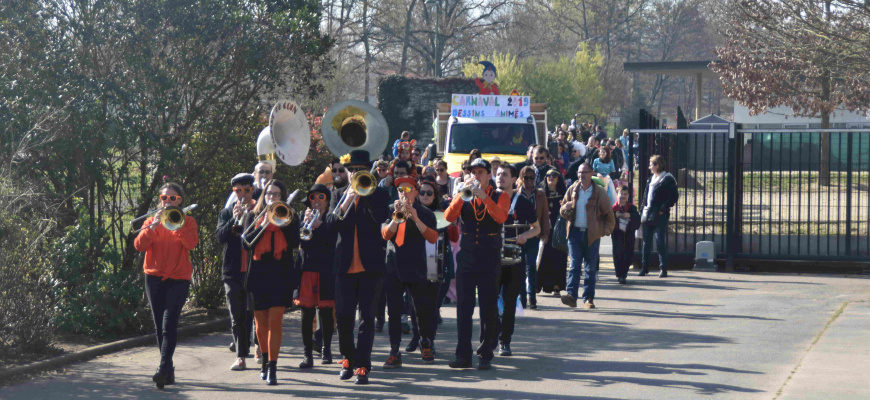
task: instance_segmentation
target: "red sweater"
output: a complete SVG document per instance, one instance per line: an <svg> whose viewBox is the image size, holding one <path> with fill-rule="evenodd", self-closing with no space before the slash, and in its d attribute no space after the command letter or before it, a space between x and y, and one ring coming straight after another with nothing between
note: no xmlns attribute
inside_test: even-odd
<svg viewBox="0 0 870 400"><path fill-rule="evenodd" d="M192 267L189 256L189 251L195 248L199 241L197 225L193 217L185 215L185 222L183 227L176 231L170 231L160 225L153 229L145 229L141 231L134 241L134 247L141 252L145 252L144 270L145 274L158 277L163 279L190 280L192 273ZM149 226L153 221L153 216L144 222L143 226Z"/></svg>

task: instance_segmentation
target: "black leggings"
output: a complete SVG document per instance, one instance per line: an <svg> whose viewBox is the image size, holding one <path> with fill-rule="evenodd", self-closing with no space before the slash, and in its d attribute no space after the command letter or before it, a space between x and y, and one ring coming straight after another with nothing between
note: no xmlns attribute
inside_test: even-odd
<svg viewBox="0 0 870 400"><path fill-rule="evenodd" d="M190 280L163 279L158 277L145 274L145 287L150 307L152 311L158 343L158 347L161 353L160 368L161 372L168 372L168 368L173 366L172 358L177 344L177 334L179 318L189 292Z"/></svg>
<svg viewBox="0 0 870 400"><path fill-rule="evenodd" d="M316 309L312 307L302 307L302 334L304 349L307 355L312 348L313 323L315 317ZM325 347L330 345L334 331L334 327L333 308L320 308L320 324L323 337L323 344Z"/></svg>

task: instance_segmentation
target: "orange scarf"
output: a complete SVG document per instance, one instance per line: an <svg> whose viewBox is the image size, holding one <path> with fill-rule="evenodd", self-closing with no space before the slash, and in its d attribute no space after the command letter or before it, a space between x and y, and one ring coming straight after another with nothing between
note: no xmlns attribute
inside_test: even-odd
<svg viewBox="0 0 870 400"><path fill-rule="evenodd" d="M259 241L256 245L254 251L253 259L259 261L264 253L272 251L273 255L276 260L280 260L284 251L288 248L287 243L283 234L280 230L280 228L272 224L268 224L265 228L265 231ZM273 238L274 237L275 248L271 249ZM276 231L281 234L275 234Z"/></svg>

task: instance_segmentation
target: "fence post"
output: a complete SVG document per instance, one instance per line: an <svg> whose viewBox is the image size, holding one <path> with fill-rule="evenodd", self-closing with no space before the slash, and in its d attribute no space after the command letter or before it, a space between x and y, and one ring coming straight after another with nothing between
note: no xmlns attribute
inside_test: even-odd
<svg viewBox="0 0 870 400"><path fill-rule="evenodd" d="M725 267L726 271L734 271L734 253L736 249L736 243L737 238L736 231L736 193L738 189L738 184L737 173L739 164L736 133L736 123L729 124L728 143L728 152L727 159L730 161L727 176L726 214L725 253L726 251Z"/></svg>
<svg viewBox="0 0 870 400"><path fill-rule="evenodd" d="M852 256L852 247L851 242L852 236L851 232L852 226L852 200L853 168L852 164L853 144L853 132L847 132L847 145L846 147L847 151L846 170L847 174L846 205L846 256Z"/></svg>

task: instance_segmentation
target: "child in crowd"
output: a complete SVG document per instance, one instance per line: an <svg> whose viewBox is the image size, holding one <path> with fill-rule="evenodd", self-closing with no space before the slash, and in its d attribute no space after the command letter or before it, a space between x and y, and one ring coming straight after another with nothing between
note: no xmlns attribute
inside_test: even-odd
<svg viewBox="0 0 870 400"><path fill-rule="evenodd" d="M618 187L618 201L612 208L616 221L616 225L611 236L613 248L613 253L616 275L619 284L626 284L627 274L631 264L634 252L635 238L635 231L640 227L640 216L637 207L633 204L629 203L630 192L628 186L623 185Z"/></svg>

